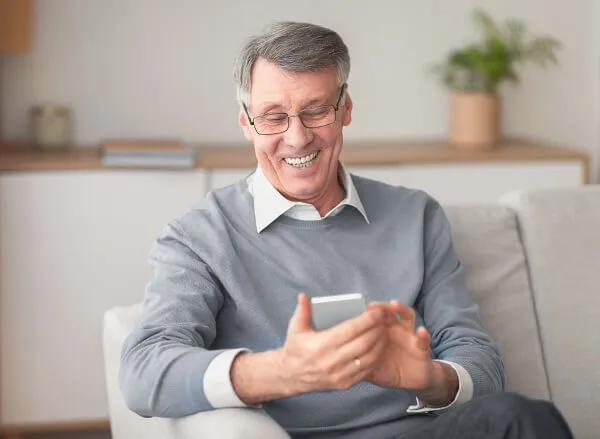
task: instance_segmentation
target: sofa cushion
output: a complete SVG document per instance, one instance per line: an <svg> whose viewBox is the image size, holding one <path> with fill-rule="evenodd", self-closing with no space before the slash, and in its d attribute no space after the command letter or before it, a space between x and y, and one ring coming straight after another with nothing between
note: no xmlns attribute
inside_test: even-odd
<svg viewBox="0 0 600 439"><path fill-rule="evenodd" d="M520 226L527 257L550 383L550 392L553 400L566 417L577 438L597 438L600 434L600 331L600 186L587 186L573 189L542 190L526 193L512 193L501 200L511 206L518 212Z"/></svg>
<svg viewBox="0 0 600 439"><path fill-rule="evenodd" d="M495 206L449 206L444 209L451 224L455 248L459 257L465 268L467 284L473 299L478 303L483 321L492 333L500 348L507 375L507 390L514 391L531 397L548 399L549 395L539 336L523 249L518 234L516 217L513 211L505 207Z"/></svg>

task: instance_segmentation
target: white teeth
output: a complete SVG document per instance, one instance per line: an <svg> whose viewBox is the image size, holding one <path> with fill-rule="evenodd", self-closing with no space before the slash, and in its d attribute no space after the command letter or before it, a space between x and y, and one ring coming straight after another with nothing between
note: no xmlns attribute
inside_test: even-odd
<svg viewBox="0 0 600 439"><path fill-rule="evenodd" d="M309 165L317 157L318 153L319 152L316 152L309 155L303 157L297 158L286 158L285 161L290 165L297 167L305 167Z"/></svg>

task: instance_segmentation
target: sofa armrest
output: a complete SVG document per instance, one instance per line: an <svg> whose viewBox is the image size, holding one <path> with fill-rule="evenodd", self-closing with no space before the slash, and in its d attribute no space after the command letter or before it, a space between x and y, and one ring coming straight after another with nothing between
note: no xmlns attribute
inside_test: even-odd
<svg viewBox="0 0 600 439"><path fill-rule="evenodd" d="M207 439L289 439L289 435L262 410L241 408L222 409L201 413L178 419L154 418L144 418L132 412L126 405L118 386L118 373L122 344L137 322L140 310L139 305L124 307L116 307L107 311L104 316L103 342L104 348L105 373L111 428L113 439L125 439L141 437L148 439L196 439L200 437Z"/></svg>
<svg viewBox="0 0 600 439"><path fill-rule="evenodd" d="M176 432L174 437L181 439L198 439L200 431L202 439L290 439L289 435L263 411L257 409L232 408L228 409L221 409L210 412L201 413L188 417L170 421Z"/></svg>
<svg viewBox="0 0 600 439"><path fill-rule="evenodd" d="M600 282L600 184L572 188L561 188L514 192L504 196L500 201L516 210L528 265L531 285L552 399L564 415L576 438L596 438L600 429L600 400L598 396L600 392L600 333L597 328L600 317L600 297L598 286Z"/></svg>

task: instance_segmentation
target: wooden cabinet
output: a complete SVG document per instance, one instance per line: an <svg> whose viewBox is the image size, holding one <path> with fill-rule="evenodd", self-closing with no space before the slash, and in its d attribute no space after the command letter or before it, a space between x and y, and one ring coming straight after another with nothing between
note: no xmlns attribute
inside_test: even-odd
<svg viewBox="0 0 600 439"><path fill-rule="evenodd" d="M0 52L13 53L24 52L30 50L32 35L31 27L32 21L32 0L0 0Z"/></svg>
<svg viewBox="0 0 600 439"><path fill-rule="evenodd" d="M424 165L348 166L348 170L357 175L381 181L393 185L398 185L425 190L443 204L447 205L458 204L495 203L503 194L516 190L526 190L559 187L572 187L581 185L585 175L585 168L581 160L572 160L567 159L559 161L544 161L480 163L471 164L467 163L431 164ZM235 169L213 170L209 172L209 188L219 188L235 182L249 174L253 169Z"/></svg>
<svg viewBox="0 0 600 439"><path fill-rule="evenodd" d="M439 200L442 204L495 203L501 195L514 190L520 190L578 186L590 182L589 158L584 152L574 149L554 147L522 141L507 141L496 149L484 150L459 150L442 143L431 142L365 143L359 146L345 146L341 158L348 170L356 174L391 184L423 189ZM214 148L199 155L208 168L210 188L221 187L234 182L251 172L256 165L249 148L241 149Z"/></svg>
<svg viewBox="0 0 600 439"><path fill-rule="evenodd" d="M420 166L415 165L398 167L389 166L349 167L350 171L358 175L385 182L392 185L399 185L424 190L444 205L485 204L496 203L502 195L515 190L529 190L559 187L573 187L580 186L585 172L581 162L576 160L547 162L520 162L464 164L436 164Z"/></svg>

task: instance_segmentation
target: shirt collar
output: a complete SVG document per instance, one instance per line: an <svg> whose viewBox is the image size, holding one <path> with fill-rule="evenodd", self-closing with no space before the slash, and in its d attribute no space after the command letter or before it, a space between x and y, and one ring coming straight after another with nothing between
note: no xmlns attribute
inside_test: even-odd
<svg viewBox="0 0 600 439"><path fill-rule="evenodd" d="M254 208L257 232L261 232L282 215L288 215L297 219L310 220L317 220L338 214L342 210L344 206L352 206L358 210L362 215L367 223L369 222L365 209L361 201L350 174L340 161L339 170L346 196L337 206L321 218L315 207L307 203L291 201L284 197L270 182L264 174L259 165L253 174L247 178L248 189L254 200Z"/></svg>

